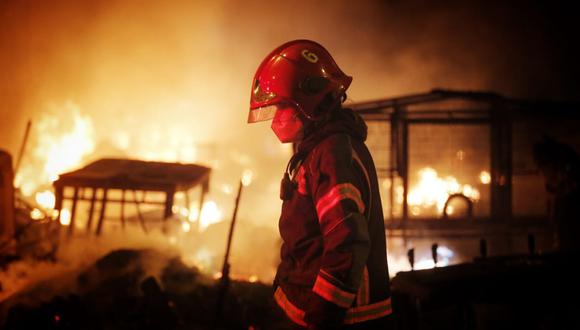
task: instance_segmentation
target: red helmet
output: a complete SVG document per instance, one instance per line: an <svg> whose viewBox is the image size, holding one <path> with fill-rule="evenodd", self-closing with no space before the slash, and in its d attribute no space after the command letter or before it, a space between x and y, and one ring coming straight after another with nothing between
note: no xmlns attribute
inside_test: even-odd
<svg viewBox="0 0 580 330"><path fill-rule="evenodd" d="M315 115L315 110L329 92L344 93L348 88L353 78L345 75L325 48L316 42L308 40L295 40L286 43L272 51L262 62L258 68L253 80L250 103L249 123L272 119L278 108L293 107L310 120L316 120L319 116Z"/></svg>

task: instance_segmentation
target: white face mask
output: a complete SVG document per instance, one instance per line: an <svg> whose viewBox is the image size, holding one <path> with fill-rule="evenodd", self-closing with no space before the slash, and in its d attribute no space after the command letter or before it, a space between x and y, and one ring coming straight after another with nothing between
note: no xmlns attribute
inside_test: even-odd
<svg viewBox="0 0 580 330"><path fill-rule="evenodd" d="M278 138L282 143L296 142L300 141L303 137L304 131L304 124L298 115L298 112L292 107L288 107L286 108L277 110L274 117L272 121L271 127L274 132Z"/></svg>

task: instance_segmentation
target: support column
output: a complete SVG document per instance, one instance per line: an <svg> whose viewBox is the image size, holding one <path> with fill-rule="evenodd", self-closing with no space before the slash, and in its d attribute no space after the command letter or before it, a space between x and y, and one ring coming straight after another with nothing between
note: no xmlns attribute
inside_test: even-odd
<svg viewBox="0 0 580 330"><path fill-rule="evenodd" d="M107 198L108 189L104 188L101 202L101 206L99 218L96 231L96 235L99 236L101 232L104 219L106 210Z"/></svg>
<svg viewBox="0 0 580 330"><path fill-rule="evenodd" d="M14 188L13 184L14 178L11 155L7 151L0 150L0 250L0 254L4 254L12 252L14 240L15 231L14 216Z"/></svg>
<svg viewBox="0 0 580 330"><path fill-rule="evenodd" d="M68 237L72 236L73 232L74 231L76 210L78 202L78 197L79 189L78 187L74 187L74 192L73 196L71 213L71 217L68 230Z"/></svg>

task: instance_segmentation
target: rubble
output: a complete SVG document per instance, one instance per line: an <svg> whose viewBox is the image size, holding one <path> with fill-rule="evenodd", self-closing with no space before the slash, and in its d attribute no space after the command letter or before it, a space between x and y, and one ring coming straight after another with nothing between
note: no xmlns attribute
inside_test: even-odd
<svg viewBox="0 0 580 330"><path fill-rule="evenodd" d="M275 329L278 319L272 313L275 309L270 285L233 280L225 301L223 317L219 320L214 319L218 289L217 282L194 269L187 267L176 257L151 249L137 250L123 249L111 252L98 260L91 266L77 273L39 283L22 291L0 304L1 320L4 329L247 329L251 326L255 329ZM164 265L158 274L151 274L150 265L151 260Z"/></svg>

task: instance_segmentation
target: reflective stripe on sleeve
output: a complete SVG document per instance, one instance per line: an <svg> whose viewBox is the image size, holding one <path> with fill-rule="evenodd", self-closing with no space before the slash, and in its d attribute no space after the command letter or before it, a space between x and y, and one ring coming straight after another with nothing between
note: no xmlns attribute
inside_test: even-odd
<svg viewBox="0 0 580 330"><path fill-rule="evenodd" d="M343 290L334 285L319 275L318 275L312 290L317 294L326 300L336 304L341 307L346 308L350 307L355 298L355 294Z"/></svg>
<svg viewBox="0 0 580 330"><path fill-rule="evenodd" d="M344 321L344 324L352 324L372 320L392 314L391 298L387 298L389 299L367 305L355 307L348 310L347 311Z"/></svg>
<svg viewBox="0 0 580 330"><path fill-rule="evenodd" d="M344 184L339 184L330 189L324 196L320 198L316 205L317 212L319 220L321 220L325 214L343 199L351 199L357 206L358 210L361 214L364 213L365 207L363 200L362 200L360 191L351 183L342 183Z"/></svg>
<svg viewBox="0 0 580 330"><path fill-rule="evenodd" d="M282 287L278 287L275 292L274 296L277 303L291 320L297 324L303 326L307 326L304 320L305 312L297 307L289 301L287 297L281 288Z"/></svg>
<svg viewBox="0 0 580 330"><path fill-rule="evenodd" d="M372 320L392 314L391 298L386 299L386 300L371 304L348 309L343 324L352 324ZM291 320L297 324L306 327L307 325L304 320L305 312L290 302L286 295L280 287L278 287L275 292L274 296L277 303Z"/></svg>

